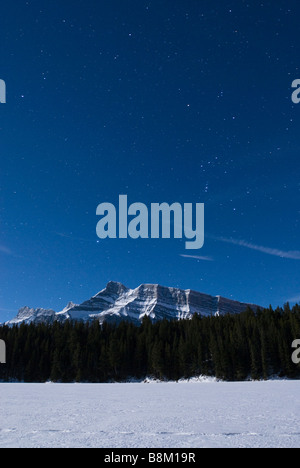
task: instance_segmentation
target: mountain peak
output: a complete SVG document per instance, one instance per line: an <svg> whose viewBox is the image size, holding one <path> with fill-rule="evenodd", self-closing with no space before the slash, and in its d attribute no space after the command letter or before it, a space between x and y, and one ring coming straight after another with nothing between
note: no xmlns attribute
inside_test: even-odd
<svg viewBox="0 0 300 468"><path fill-rule="evenodd" d="M107 291L116 292L126 291L128 288L125 287L122 283L114 281L111 281L107 283L106 288Z"/></svg>
<svg viewBox="0 0 300 468"><path fill-rule="evenodd" d="M109 281L104 289L99 292L94 296L91 298L93 299L103 295L104 293L113 294L118 294L123 292L127 290L127 289L122 283L114 281Z"/></svg>
<svg viewBox="0 0 300 468"><path fill-rule="evenodd" d="M67 306L60 312L58 313L60 314L64 314L68 312L70 310L79 305L77 304L76 304L71 301L69 302L68 302Z"/></svg>

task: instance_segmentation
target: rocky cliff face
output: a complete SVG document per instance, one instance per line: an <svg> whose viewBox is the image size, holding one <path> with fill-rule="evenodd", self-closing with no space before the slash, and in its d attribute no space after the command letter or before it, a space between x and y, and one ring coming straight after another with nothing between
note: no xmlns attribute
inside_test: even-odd
<svg viewBox="0 0 300 468"><path fill-rule="evenodd" d="M13 319L5 324L18 324L23 322L28 323L34 322L37 323L47 322L51 323L54 319L56 314L54 310L40 308L36 309L28 307L24 307L19 310L18 315Z"/></svg>
<svg viewBox="0 0 300 468"><path fill-rule="evenodd" d="M57 313L52 310L44 309L31 309L27 307L20 310L16 318L7 323L16 324L23 322L42 322L51 323L55 320L64 321L69 319L86 321L97 320L101 323L105 321L117 323L123 320L127 320L137 324L141 323L144 316L149 316L152 321L157 321L165 318L170 320L189 319L195 313L208 316L222 315L228 313L234 314L243 312L249 304L242 303L217 296L212 296L191 290L185 290L144 283L135 289L129 289L120 283L110 281L105 288L90 299L79 305L71 303L62 311ZM258 306L250 305L254 310Z"/></svg>

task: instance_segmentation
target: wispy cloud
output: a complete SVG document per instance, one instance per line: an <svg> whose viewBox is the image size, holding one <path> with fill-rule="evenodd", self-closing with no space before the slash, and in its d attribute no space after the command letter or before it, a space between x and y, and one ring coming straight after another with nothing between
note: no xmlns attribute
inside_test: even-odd
<svg viewBox="0 0 300 468"><path fill-rule="evenodd" d="M9 309L0 307L0 312L11 313L15 313L17 309Z"/></svg>
<svg viewBox="0 0 300 468"><path fill-rule="evenodd" d="M205 256L189 255L184 254L180 254L181 257L195 259L205 261L214 261L214 259L210 257Z"/></svg>
<svg viewBox="0 0 300 468"><path fill-rule="evenodd" d="M54 234L60 237L68 239L75 240L83 242L90 242L95 243L95 240L85 238L77 237L63 233L59 232L54 232Z"/></svg>
<svg viewBox="0 0 300 468"><path fill-rule="evenodd" d="M287 302L292 303L300 303L300 294L296 295L298 296L294 296L288 299Z"/></svg>
<svg viewBox="0 0 300 468"><path fill-rule="evenodd" d="M5 246L0 244L0 253L2 253L8 255L13 255L13 253L10 249Z"/></svg>
<svg viewBox="0 0 300 468"><path fill-rule="evenodd" d="M300 260L300 251L296 250L292 251L285 251L278 249L254 244L244 240L239 240L231 238L219 237L214 237L214 239L223 242L243 247L261 252L270 255L288 259Z"/></svg>

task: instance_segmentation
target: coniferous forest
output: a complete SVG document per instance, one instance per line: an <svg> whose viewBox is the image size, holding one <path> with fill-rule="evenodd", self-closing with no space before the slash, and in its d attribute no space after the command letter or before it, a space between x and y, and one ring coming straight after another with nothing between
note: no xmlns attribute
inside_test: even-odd
<svg viewBox="0 0 300 468"><path fill-rule="evenodd" d="M300 378L300 364L293 364L291 357L293 350L291 346L293 341L300 338L300 306L296 305L292 309L287 305L282 309L264 309L255 313L249 309L241 314L216 317L203 317L196 315L190 320L172 321L165 320L152 324L149 318L145 318L139 327L123 320L118 326L105 323L101 326L97 321L90 323L68 321L64 323L19 325L11 327L5 326L0 327L0 338L6 342L7 353L5 365L0 365L0 381L46 382L50 380L56 382L102 382L121 381L131 378L141 379L148 377L171 380L202 375L207 375L230 381L237 381L249 379L266 379L274 375L291 378Z"/></svg>

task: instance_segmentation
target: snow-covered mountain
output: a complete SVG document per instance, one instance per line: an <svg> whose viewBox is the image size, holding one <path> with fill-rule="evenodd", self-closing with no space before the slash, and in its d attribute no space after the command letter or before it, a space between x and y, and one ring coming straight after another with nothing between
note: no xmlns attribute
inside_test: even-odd
<svg viewBox="0 0 300 468"><path fill-rule="evenodd" d="M90 299L78 305L71 302L60 312L56 312L50 309L32 309L25 307L21 309L16 317L6 323L9 325L32 322L37 323L43 322L50 323L54 321L77 320L87 321L98 320L101 324L105 321L117 323L123 320L127 320L137 324L141 323L144 316L149 316L153 322L163 319L190 319L194 313L207 316L222 315L228 313L236 314L245 311L248 305L256 310L257 306L238 302L218 296L212 296L191 290L185 290L151 284L143 284L135 289L130 289L117 282L109 282L105 288Z"/></svg>

